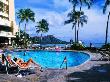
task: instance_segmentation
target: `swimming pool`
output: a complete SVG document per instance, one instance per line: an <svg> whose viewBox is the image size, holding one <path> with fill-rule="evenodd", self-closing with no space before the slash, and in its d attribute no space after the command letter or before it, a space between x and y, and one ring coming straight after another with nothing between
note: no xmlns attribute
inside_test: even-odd
<svg viewBox="0 0 110 82"><path fill-rule="evenodd" d="M66 66L66 65L64 62L63 64L62 63L65 57L66 57L67 61L67 65L68 67L72 67L77 66L83 63L89 59L90 57L88 54L80 52L66 51L16 51L18 52L15 51L13 52L11 52L11 53L13 57L22 58L22 60L26 61L31 58L37 63L41 65L42 67L47 68L60 68L60 65L61 67L62 68L65 68ZM24 54L25 52L25 56ZM62 66L61 65L61 64L63 65Z"/></svg>

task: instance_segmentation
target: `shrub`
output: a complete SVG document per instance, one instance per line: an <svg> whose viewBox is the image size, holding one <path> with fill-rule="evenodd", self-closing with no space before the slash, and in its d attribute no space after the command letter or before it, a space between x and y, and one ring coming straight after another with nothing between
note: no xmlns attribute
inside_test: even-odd
<svg viewBox="0 0 110 82"><path fill-rule="evenodd" d="M76 43L74 43L72 44L70 49L75 50L84 50L85 48L82 44Z"/></svg>
<svg viewBox="0 0 110 82"><path fill-rule="evenodd" d="M109 49L110 49L110 43L104 45L100 48Z"/></svg>

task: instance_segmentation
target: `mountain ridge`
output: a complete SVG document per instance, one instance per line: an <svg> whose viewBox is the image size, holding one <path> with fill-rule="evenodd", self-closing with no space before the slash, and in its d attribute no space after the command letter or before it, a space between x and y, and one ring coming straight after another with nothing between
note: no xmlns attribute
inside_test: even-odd
<svg viewBox="0 0 110 82"><path fill-rule="evenodd" d="M52 35L48 35L46 36L42 36L42 39L40 36L36 36L32 37L38 42L36 43L49 44L64 44L69 43L69 42L61 40Z"/></svg>

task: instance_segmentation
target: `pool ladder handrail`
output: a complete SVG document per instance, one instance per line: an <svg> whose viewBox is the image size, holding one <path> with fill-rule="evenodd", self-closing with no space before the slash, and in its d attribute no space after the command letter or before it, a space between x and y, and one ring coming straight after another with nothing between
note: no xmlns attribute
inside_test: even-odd
<svg viewBox="0 0 110 82"><path fill-rule="evenodd" d="M64 57L62 64L61 62L60 69L63 64L64 62L66 65L66 70L67 68L67 57L65 55L65 59Z"/></svg>

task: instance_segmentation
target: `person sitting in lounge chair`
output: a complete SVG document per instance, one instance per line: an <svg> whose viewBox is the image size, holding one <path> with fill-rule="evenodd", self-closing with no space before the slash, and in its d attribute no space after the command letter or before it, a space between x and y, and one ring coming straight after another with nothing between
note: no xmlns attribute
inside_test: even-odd
<svg viewBox="0 0 110 82"><path fill-rule="evenodd" d="M5 56L2 52L1 57L2 55L2 64L4 64L5 60Z"/></svg>
<svg viewBox="0 0 110 82"><path fill-rule="evenodd" d="M28 67L32 64L37 65L35 66L40 67L40 65L36 64L32 59L31 57L27 62L22 61L21 59L17 59L16 63L20 66L23 67Z"/></svg>
<svg viewBox="0 0 110 82"><path fill-rule="evenodd" d="M36 64L32 59L31 57L27 62L22 61L20 58L15 61L19 66L23 68L27 68L32 64L36 65L36 67L40 67L40 65ZM10 53L7 57L8 62L11 64L13 64Z"/></svg>
<svg viewBox="0 0 110 82"><path fill-rule="evenodd" d="M14 67L18 66L13 62L11 58L11 54L9 54L6 56L6 61L12 66L16 66Z"/></svg>

